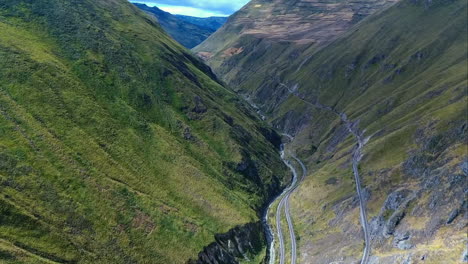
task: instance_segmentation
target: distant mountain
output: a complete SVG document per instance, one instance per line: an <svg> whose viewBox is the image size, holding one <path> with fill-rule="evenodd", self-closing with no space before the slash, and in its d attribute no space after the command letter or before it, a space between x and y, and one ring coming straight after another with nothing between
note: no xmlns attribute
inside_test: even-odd
<svg viewBox="0 0 468 264"><path fill-rule="evenodd" d="M255 0L250 2L230 17L228 22L214 34L194 49L213 69L221 77L234 88L249 89L250 83L263 78L268 79L274 74L269 70L287 67L291 60L296 58L305 49L312 46L317 49L325 47L366 17L392 5L396 0L342 1L319 2L304 0L279 0L275 1L263 0ZM265 65L275 65L275 67L265 67Z"/></svg>
<svg viewBox="0 0 468 264"><path fill-rule="evenodd" d="M185 47L190 49L198 45L205 40L226 22L227 18L221 17L216 17L202 18L178 15L173 15L156 7L150 7L144 4L133 3L137 7L156 18L162 27L168 34Z"/></svg>
<svg viewBox="0 0 468 264"><path fill-rule="evenodd" d="M226 17L210 17L204 18L188 16L180 15L174 15L178 18L185 21L202 27L211 29L215 31L222 27L226 22L228 18Z"/></svg>

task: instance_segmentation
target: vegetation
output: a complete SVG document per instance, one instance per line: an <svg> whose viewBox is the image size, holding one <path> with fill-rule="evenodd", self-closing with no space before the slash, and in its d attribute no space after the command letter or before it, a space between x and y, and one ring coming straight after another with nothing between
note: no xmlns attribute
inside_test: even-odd
<svg viewBox="0 0 468 264"><path fill-rule="evenodd" d="M265 202L283 183L286 170L277 154L277 135L263 124L239 98L220 84L210 70L167 36L155 21L124 0L47 1L43 0L0 1L0 263L184 263L214 240L214 234L223 233L240 224L258 221L258 213Z"/></svg>

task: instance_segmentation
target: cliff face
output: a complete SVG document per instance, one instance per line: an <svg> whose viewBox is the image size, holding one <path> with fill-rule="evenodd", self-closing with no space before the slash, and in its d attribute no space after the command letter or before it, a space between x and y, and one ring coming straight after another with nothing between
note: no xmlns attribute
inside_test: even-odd
<svg viewBox="0 0 468 264"><path fill-rule="evenodd" d="M245 19L254 8L255 0L228 22L223 29L235 28L239 32L248 32L237 38L233 30L221 31L195 50L210 50L219 41L230 44L211 54L202 53L218 74L254 105L267 120L277 128L295 137L289 149L308 166L308 175L292 198L291 209L297 234L301 262L306 263L358 263L362 255L363 236L359 218L359 202L356 192L352 169L356 141L338 112L346 115L354 130L362 135L364 145L358 169L361 176L371 239L371 263L459 263L467 258L465 249L467 226L466 180L468 176L467 129L467 32L466 1L440 1L403 1L378 11L354 24L351 15L345 16L349 24L345 32L321 40L303 31L304 43L296 38L294 26L289 26L290 32L273 29L270 37L261 32L267 25L266 20ZM319 14L309 8L309 18ZM247 26L238 22L242 16ZM341 21L332 25L346 25ZM330 23L322 31L327 32Z"/></svg>
<svg viewBox="0 0 468 264"><path fill-rule="evenodd" d="M264 232L262 224L259 222L257 223L252 223L237 227L223 234L216 235L216 241L204 248L203 252L200 252L197 260L190 260L187 264L236 264L241 261L243 262L259 263L262 259L266 250L266 244Z"/></svg>

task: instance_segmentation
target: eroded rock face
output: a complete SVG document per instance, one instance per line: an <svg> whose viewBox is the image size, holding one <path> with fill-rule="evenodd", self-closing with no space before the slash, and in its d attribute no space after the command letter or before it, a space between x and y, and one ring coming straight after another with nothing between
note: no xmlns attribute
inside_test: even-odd
<svg viewBox="0 0 468 264"><path fill-rule="evenodd" d="M432 125L418 129L413 137L419 148L410 152L409 158L402 165L406 180L417 179L411 187L397 189L389 193L381 208L379 216L374 217L370 222L372 232L373 248L394 253L386 257L373 257L370 263L420 263L416 261L432 261L443 258L439 253L421 245L442 237L445 244L451 244L455 247L462 246L459 241L448 236L451 232L458 232L464 229L468 223L466 216L466 198L463 194L466 190L466 186L461 182L466 181L466 175L463 170L465 162L450 164L451 158L441 150L447 147L464 141L464 130L465 122L460 122L443 133L432 134ZM405 169L410 162L417 167L418 172L424 172L423 175L415 174L415 170ZM415 157L431 154L428 159L416 159ZM446 263L454 263L454 258L448 259ZM415 159L419 163L414 163Z"/></svg>
<svg viewBox="0 0 468 264"><path fill-rule="evenodd" d="M405 199L413 192L407 189L400 189L402 190L397 190L391 193L387 198L384 204L384 209L389 210L397 210L405 200Z"/></svg>
<svg viewBox="0 0 468 264"><path fill-rule="evenodd" d="M201 252L200 252L197 260L189 260L187 264L238 264L241 260L245 261L251 259L265 249L266 242L261 223L251 223L237 227L224 234L220 234L215 237L216 242L214 242L208 246Z"/></svg>

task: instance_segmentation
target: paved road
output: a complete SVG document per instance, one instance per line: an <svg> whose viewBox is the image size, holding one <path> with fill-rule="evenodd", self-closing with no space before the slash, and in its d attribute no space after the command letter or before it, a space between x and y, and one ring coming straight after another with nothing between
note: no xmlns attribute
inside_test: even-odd
<svg viewBox="0 0 468 264"><path fill-rule="evenodd" d="M281 213L284 206L286 197L288 196L289 192L296 182L297 174L295 170L285 159L284 148L284 143L281 147L281 157L283 161L290 169L293 175L293 179L290 185L284 190L282 194L277 197L270 205L267 210L264 222L266 223L267 230L271 237L270 247L269 252L270 259L268 264L275 264L276 262L275 237L272 231L271 227L268 223L268 215L271 210L273 210L272 205L276 202L274 201L280 200L276 209L275 218L276 227L277 231L277 236L279 244L279 258L280 264L285 264L285 245L283 231L281 225ZM293 139L288 135L284 135L290 137L291 141Z"/></svg>
<svg viewBox="0 0 468 264"><path fill-rule="evenodd" d="M361 264L367 264L369 259L371 249L369 228L368 226L365 199L363 195L361 182L358 168L362 155L362 150L368 139L364 139L362 134L347 117L345 113L341 113L329 106L323 105L318 102L312 103L305 100L296 93L297 87L289 88L286 84L280 83L280 85L286 87L290 93L296 96L304 102L320 109L328 110L338 115L345 124L347 128L357 140L357 146L354 151L352 160L353 164L353 172L355 180L357 194L359 199L360 213L360 219L363 230L365 246L363 251L363 255L361 260ZM284 211L288 225L291 242L291 264L296 264L297 259L296 240L291 218L290 213L289 202L290 196L295 190L307 173L305 165L297 158L293 157L301 166L303 171L302 178L298 180L296 169L284 158L284 147L280 156L293 173L293 180L291 184L275 201L281 199L276 209L276 224L280 253L279 259L280 264L284 264L286 259L285 254L285 247L283 231L281 225L281 212L284 206ZM275 238L268 223L267 215L264 220L267 226L268 231L271 236L270 253L270 264L274 264L276 260L275 251ZM287 134L283 134L292 141L293 137ZM272 210L271 203L267 213Z"/></svg>
<svg viewBox="0 0 468 264"><path fill-rule="evenodd" d="M362 134L357 129L353 129L353 123L348 120L347 116L343 113L339 114L343 122L345 122L346 126L356 139L358 143L358 145L353 154L353 174L354 174L357 193L359 198L361 223L363 230L365 242L365 248L364 246L363 256L361 260L361 264L367 264L369 259L371 247L370 242L370 236L367 218L365 199L362 192L362 187L358 169L359 163L362 157L362 149L367 140L363 139Z"/></svg>
<svg viewBox="0 0 468 264"><path fill-rule="evenodd" d="M302 161L298 159L299 158L293 156L294 159L301 165L302 169L302 175L301 179L299 179L297 184L296 184L288 195L287 194L285 205L285 213L288 225L289 233L290 233L291 247L291 264L296 264L297 260L297 250L296 239L294 229L291 218L290 213L289 203L290 195L294 192L305 177L307 173L306 167L305 166Z"/></svg>
<svg viewBox="0 0 468 264"><path fill-rule="evenodd" d="M296 238L295 236L294 229L291 218L290 213L290 208L289 204L290 194L288 194L286 198L285 207L285 213L288 226L289 233L290 237L291 245L291 264L296 264L297 254Z"/></svg>
<svg viewBox="0 0 468 264"><path fill-rule="evenodd" d="M279 262L280 264L284 264L285 262L285 248L284 237L282 232L281 221L281 214L285 199L286 196L283 196L280 201L276 212L276 222L277 234L279 242L279 256L280 260ZM273 260L273 263L275 263L275 260Z"/></svg>
<svg viewBox="0 0 468 264"><path fill-rule="evenodd" d="M298 179L297 171L296 170L285 157L284 151L281 152L281 157L285 163L291 171L293 175L293 180L289 187L284 190L283 194L279 196L280 201L276 209L276 222L277 236L279 244L279 263L284 264L286 260L286 253L285 240L281 223L281 218L284 207L284 211L286 218L291 244L291 264L296 264L297 260L297 250L296 239L294 229L290 212L290 206L289 202L291 194L296 190L299 184L305 176L307 172L305 165L297 157L292 157L299 163L302 168L303 173L302 174L301 179ZM276 260L275 257L274 244L270 248L270 264L274 264ZM292 136L285 134L292 141Z"/></svg>
<svg viewBox="0 0 468 264"><path fill-rule="evenodd" d="M289 233L291 241L291 264L295 264L296 254L296 240L293 226L290 214L290 209L289 202L290 196L294 191L297 187L297 172L295 168L291 165L289 161L285 161L286 165L290 168L294 176L293 181L289 189L282 199L280 203L283 203L285 216L287 221ZM281 223L281 208L278 208L277 215L277 226L278 230L282 230ZM285 254L285 250L284 243L282 246L280 243L280 250L282 253L280 256L280 264L284 264ZM278 235L283 232L278 231Z"/></svg>

